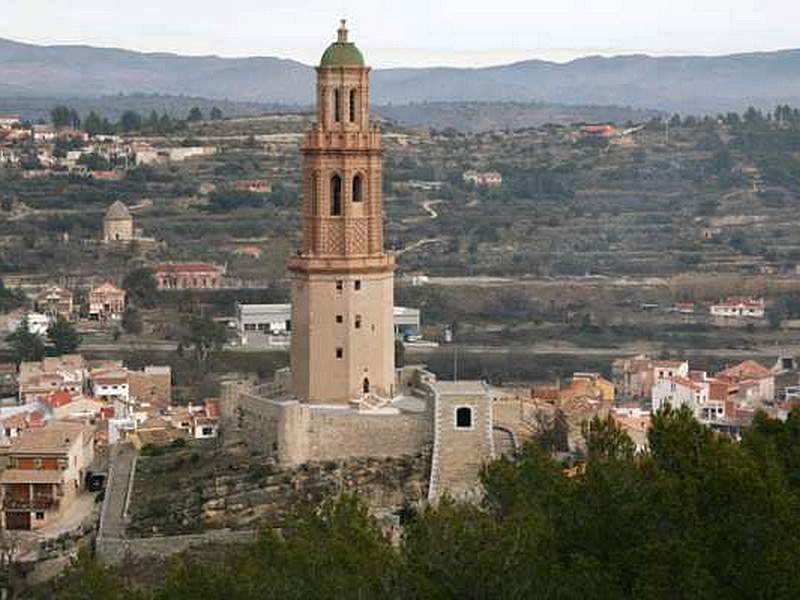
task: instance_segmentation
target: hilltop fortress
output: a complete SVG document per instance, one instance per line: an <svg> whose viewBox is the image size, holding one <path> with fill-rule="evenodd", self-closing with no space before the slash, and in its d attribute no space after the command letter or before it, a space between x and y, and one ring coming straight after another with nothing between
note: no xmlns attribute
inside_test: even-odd
<svg viewBox="0 0 800 600"><path fill-rule="evenodd" d="M326 49L317 68L316 122L307 134L303 148L302 246L289 261L292 301L291 368L277 373L274 382L258 387L240 383L225 384L223 410L230 424L244 433L251 444L274 455L279 464L289 467L312 461L339 460L360 457L393 457L432 452L429 497L433 501L445 491L460 498L478 495L480 465L496 456L496 445L517 443L509 428L498 424L489 387L481 381L438 382L434 374L418 367L395 368L393 324L394 256L384 251L383 237L382 158L381 133L370 121L369 69L342 21L337 40Z"/></svg>

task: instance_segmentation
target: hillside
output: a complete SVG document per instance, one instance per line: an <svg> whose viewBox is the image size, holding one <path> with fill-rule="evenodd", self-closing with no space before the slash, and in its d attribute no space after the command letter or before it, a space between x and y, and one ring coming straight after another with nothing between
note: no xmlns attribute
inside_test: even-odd
<svg viewBox="0 0 800 600"><path fill-rule="evenodd" d="M376 70L373 77L373 99L375 104L405 104L414 102L491 101L537 102L591 105L615 105L684 112L713 112L740 110L750 104L768 109L779 103L800 104L800 49L713 57L653 57L642 55L582 58L564 64L535 60L484 68L433 68ZM0 39L0 96L97 96L122 93L185 95L239 101L308 105L312 102L314 68L292 60L272 57L222 58L214 56L190 57L164 53L148 53L82 46L41 46Z"/></svg>

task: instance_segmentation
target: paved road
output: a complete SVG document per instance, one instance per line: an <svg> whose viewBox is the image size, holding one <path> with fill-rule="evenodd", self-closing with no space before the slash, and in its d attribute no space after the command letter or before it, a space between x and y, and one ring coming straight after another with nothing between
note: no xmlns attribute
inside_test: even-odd
<svg viewBox="0 0 800 600"><path fill-rule="evenodd" d="M137 452L135 448L127 443L118 447L112 458L109 480L106 487L106 502L101 520L101 536L111 538L125 538L126 523L125 512L131 477Z"/></svg>
<svg viewBox="0 0 800 600"><path fill-rule="evenodd" d="M644 353L655 354L671 348L660 344L642 344L609 348L595 347L579 347L564 345L538 344L534 346L517 345L499 346L465 345L458 344L458 353L463 354L519 354L542 355L587 356L615 357L630 356ZM774 358L784 351L795 355L800 354L800 345L788 345L776 346L772 345L746 349L714 348L681 349L681 353L688 357L711 357ZM414 346L407 349L410 354L433 354L453 351L453 343L434 347Z"/></svg>

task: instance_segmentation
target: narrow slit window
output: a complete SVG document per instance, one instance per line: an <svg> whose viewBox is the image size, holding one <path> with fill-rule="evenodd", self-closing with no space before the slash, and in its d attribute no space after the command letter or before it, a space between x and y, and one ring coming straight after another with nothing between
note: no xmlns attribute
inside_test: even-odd
<svg viewBox="0 0 800 600"><path fill-rule="evenodd" d="M335 122L341 122L341 97L339 89L335 89L333 93L334 115Z"/></svg>
<svg viewBox="0 0 800 600"><path fill-rule="evenodd" d="M349 96L349 118L350 122L356 122L356 106L357 98L356 89L351 89Z"/></svg>
<svg viewBox="0 0 800 600"><path fill-rule="evenodd" d="M336 358L338 359L342 359L343 357L343 348L339 347L340 348L336 348Z"/></svg>
<svg viewBox="0 0 800 600"><path fill-rule="evenodd" d="M362 319L361 315L356 315L355 320L355 328L360 330L362 322Z"/></svg>
<svg viewBox="0 0 800 600"><path fill-rule="evenodd" d="M363 178L359 173L353 178L352 185L352 198L353 202L361 202L363 199Z"/></svg>
<svg viewBox="0 0 800 600"><path fill-rule="evenodd" d="M331 201L330 212L331 216L341 216L342 212L342 182L341 178L338 174L331 177Z"/></svg>
<svg viewBox="0 0 800 600"><path fill-rule="evenodd" d="M354 288L356 291L361 290L361 280L355 280L354 283Z"/></svg>
<svg viewBox="0 0 800 600"><path fill-rule="evenodd" d="M311 189L311 211L312 215L316 216L319 212L318 205L318 175L315 171L312 176Z"/></svg>

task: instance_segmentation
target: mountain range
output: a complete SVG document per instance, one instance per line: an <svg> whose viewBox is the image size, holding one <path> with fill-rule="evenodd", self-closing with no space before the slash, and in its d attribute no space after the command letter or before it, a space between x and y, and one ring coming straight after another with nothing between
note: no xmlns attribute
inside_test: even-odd
<svg viewBox="0 0 800 600"><path fill-rule="evenodd" d="M611 105L690 113L711 113L744 109L749 105L772 109L776 104L800 105L800 49L717 56L656 57L641 55L606 57L593 56L562 63L534 60L482 68L413 68L375 69L372 79L373 103L380 105L437 102L537 102L576 105ZM230 58L140 52L84 46L42 46L0 39L0 97L24 96L83 97L136 93L192 96L213 99L308 106L313 102L314 68L290 59L270 57Z"/></svg>

